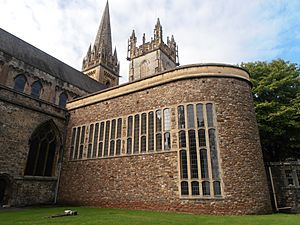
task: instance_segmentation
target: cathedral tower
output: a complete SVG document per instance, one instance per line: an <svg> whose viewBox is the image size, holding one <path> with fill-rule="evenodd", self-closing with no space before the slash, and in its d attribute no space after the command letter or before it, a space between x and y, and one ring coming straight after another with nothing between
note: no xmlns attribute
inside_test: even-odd
<svg viewBox="0 0 300 225"><path fill-rule="evenodd" d="M137 40L134 29L128 41L128 54L126 59L130 61L129 70L129 81L131 81L148 76L149 76L162 71L173 68L179 65L178 58L178 48L172 34L171 40L167 36L167 44L163 43L162 26L158 17L155 27L154 32L154 36L150 42L146 42L145 34L143 34L142 43L138 48L137 45Z"/></svg>
<svg viewBox="0 0 300 225"><path fill-rule="evenodd" d="M101 83L105 84L108 88L109 87L115 86L119 84L119 64L117 56L116 48L113 54L112 49L111 30L110 21L109 6L107 2L100 24L96 37L94 45L90 45L87 54L83 59L82 72Z"/></svg>

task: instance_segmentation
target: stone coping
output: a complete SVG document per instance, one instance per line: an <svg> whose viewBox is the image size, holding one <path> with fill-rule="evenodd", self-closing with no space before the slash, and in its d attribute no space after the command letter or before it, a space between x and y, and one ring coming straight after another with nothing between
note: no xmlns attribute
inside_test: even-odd
<svg viewBox="0 0 300 225"><path fill-rule="evenodd" d="M241 79L246 81L251 85L249 74L246 70L237 66L230 65L224 64L192 64L194 65L189 65L177 67L173 69L158 73L152 76L147 77L114 87L98 92L73 100L67 103L66 107L68 110L72 110L83 107L113 98L139 91L152 87L158 86L166 83L173 82L184 79L200 78L213 77L223 77Z"/></svg>

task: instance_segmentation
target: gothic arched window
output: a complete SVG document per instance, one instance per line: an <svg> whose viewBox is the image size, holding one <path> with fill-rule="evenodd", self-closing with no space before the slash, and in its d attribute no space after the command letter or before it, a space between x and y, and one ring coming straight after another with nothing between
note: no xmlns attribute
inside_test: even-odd
<svg viewBox="0 0 300 225"><path fill-rule="evenodd" d="M57 154L56 153L56 149L58 145L58 142L56 134L57 133L55 125L52 121L48 121L37 128L32 135L29 142L30 147L28 155L27 162L25 170L25 175L34 176L52 176L54 175L53 171L55 159Z"/></svg>
<svg viewBox="0 0 300 225"><path fill-rule="evenodd" d="M15 79L14 89L18 91L23 92L25 87L26 82L26 78L23 74L19 74L21 75L18 75Z"/></svg>
<svg viewBox="0 0 300 225"><path fill-rule="evenodd" d="M40 97L41 89L42 89L42 85L40 81L38 81L40 80L36 81L32 84L31 91L31 95L38 98Z"/></svg>
<svg viewBox="0 0 300 225"><path fill-rule="evenodd" d="M67 94L63 92L63 93L60 94L59 99L59 106L61 107L65 107L66 105L66 103L68 99Z"/></svg>

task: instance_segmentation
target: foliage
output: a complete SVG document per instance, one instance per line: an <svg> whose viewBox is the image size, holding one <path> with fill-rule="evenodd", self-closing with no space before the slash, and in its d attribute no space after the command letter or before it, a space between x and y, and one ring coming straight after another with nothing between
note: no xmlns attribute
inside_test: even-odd
<svg viewBox="0 0 300 225"><path fill-rule="evenodd" d="M61 225L65 224L80 225L84 224L89 225L103 224L108 225L158 225L210 225L212 224L221 225L283 225L287 224L292 225L300 224L300 215L272 214L274 215L244 216L219 216L197 215L170 213L130 210L112 209L73 207L68 207L66 208L58 207L56 208L33 208L10 210L0 210L0 224L11 225L34 225L57 224ZM76 210L79 214L76 216L70 216L54 218L49 218L50 215L63 213L64 209L69 209Z"/></svg>
<svg viewBox="0 0 300 225"><path fill-rule="evenodd" d="M265 161L277 161L289 159L296 159L300 158L300 70L297 64L291 63L278 59L271 62L258 62L242 63L241 66L250 72L251 78L253 85L253 95L255 108L259 129L262 147Z"/></svg>

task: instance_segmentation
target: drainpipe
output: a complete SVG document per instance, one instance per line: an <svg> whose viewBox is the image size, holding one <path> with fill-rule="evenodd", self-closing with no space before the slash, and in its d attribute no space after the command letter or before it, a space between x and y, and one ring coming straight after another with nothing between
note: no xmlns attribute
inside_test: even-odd
<svg viewBox="0 0 300 225"><path fill-rule="evenodd" d="M67 129L68 124L70 116L68 112L66 112L65 131L64 129L63 138L63 142L60 147L60 153L61 151L60 159L58 165L58 176L55 191L54 201L53 204L56 204L57 202L58 192L60 180L61 174L62 165L63 161L64 151L66 145Z"/></svg>
<svg viewBox="0 0 300 225"><path fill-rule="evenodd" d="M276 195L274 184L273 179L271 168L271 166L268 167L270 178L271 184L273 195L274 203L276 212L280 211L278 209L278 207Z"/></svg>

